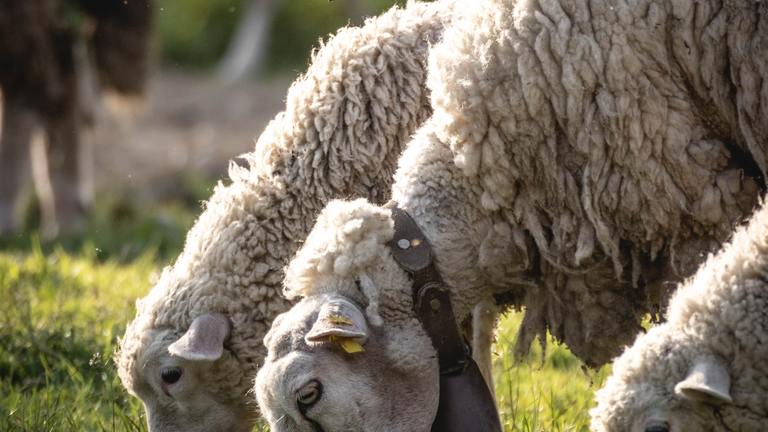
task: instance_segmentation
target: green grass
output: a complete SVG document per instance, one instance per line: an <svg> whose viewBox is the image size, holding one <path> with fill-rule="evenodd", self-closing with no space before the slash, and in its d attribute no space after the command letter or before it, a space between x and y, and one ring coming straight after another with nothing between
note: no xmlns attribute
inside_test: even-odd
<svg viewBox="0 0 768 432"><path fill-rule="evenodd" d="M39 247L33 247L28 254L0 253L0 345L0 430L39 431L75 430L102 431L122 430L136 431L145 429L140 413L141 406L122 391L111 359L117 337L121 335L125 324L131 317L135 298L144 292L157 266L151 253L138 257L128 264L122 264L113 259L100 261L93 248L84 248L80 253L68 253L58 248L46 256Z"/></svg>
<svg viewBox="0 0 768 432"><path fill-rule="evenodd" d="M589 420L588 411L593 404L593 392L602 385L609 371L608 365L598 371L587 370L579 360L571 354L565 346L556 343L549 337L547 351L542 355L542 348L535 343L530 353L523 359L516 361L512 353L516 340L516 336L522 317L522 313L510 313L503 317L497 329L497 340L493 348L494 356L494 379L496 387L496 395L504 430L512 432L575 432L588 431Z"/></svg>
<svg viewBox="0 0 768 432"><path fill-rule="evenodd" d="M179 201L144 208L125 199L101 198L85 234L56 244L42 244L30 233L0 242L0 431L146 431L141 404L123 391L111 360L118 338L133 315L135 299L146 293L161 268L179 252L186 232L200 208L198 198L208 194L207 186ZM522 362L515 362L511 354L521 314L511 313L501 321L497 341L494 347L497 396L505 431L586 431L593 392L605 377L606 370L586 373L579 362L563 347L552 343L543 358L538 346Z"/></svg>

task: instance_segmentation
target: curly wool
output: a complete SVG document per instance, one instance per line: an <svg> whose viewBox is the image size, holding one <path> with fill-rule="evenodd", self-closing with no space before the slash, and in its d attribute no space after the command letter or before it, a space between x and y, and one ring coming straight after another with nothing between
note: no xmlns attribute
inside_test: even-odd
<svg viewBox="0 0 768 432"><path fill-rule="evenodd" d="M716 356L724 361L731 378L730 392L733 402L718 408L724 427L718 419L712 421L713 430L764 430L768 425L768 403L765 398L768 387L768 323L766 319L768 311L768 205L763 205L746 227L738 230L731 241L716 256L711 256L695 275L676 292L670 304L669 321L642 336L614 363L613 372L602 389L596 393L597 407L591 411L593 431L625 431L637 417L646 410L655 408L708 413L712 409L704 405L687 403L674 393L675 385L682 380L695 360L706 356Z"/></svg>
<svg viewBox="0 0 768 432"><path fill-rule="evenodd" d="M286 268L284 295L290 299L307 295L316 284L317 279L322 276L334 275L343 277L358 274L375 261L386 249L381 246L394 236L394 225L389 212L377 207L362 205L368 201L362 198L349 203L342 201L331 201L318 217L314 227L304 244Z"/></svg>
<svg viewBox="0 0 768 432"><path fill-rule="evenodd" d="M670 286L694 272L706 253L716 249L752 210L765 180L768 124L768 50L768 4L748 0L687 2L637 1L610 6L581 0L485 0L467 7L431 52L429 82L434 113L426 131L415 140L397 175L394 198L415 210L426 206L441 212L450 205L429 204L456 201L485 217L484 227L494 226L507 240L470 226L463 235L487 240L486 246L459 242L464 250L446 245L463 258L444 257L446 273L458 273L453 266L480 259L465 252L472 247L493 252L507 249L511 259L488 278L491 286L508 279L512 302L528 311L520 339L523 347L548 330L593 367L611 360L639 329L640 316L662 308ZM457 201L444 189L456 183L455 168L462 171L469 192ZM449 181L440 180L432 154L450 150L442 169ZM517 277L528 281L527 286L513 281L503 272L522 265ZM456 281L481 277L463 273ZM616 325L605 330L607 316Z"/></svg>
<svg viewBox="0 0 768 432"><path fill-rule="evenodd" d="M339 294L365 305L367 318L370 323L386 332L394 332L392 343L386 348L386 355L391 363L406 371L412 372L414 367L424 368L424 357L408 350L413 341L404 342L413 335L408 332L399 335L396 327L405 324L421 329L420 322L413 312L413 296L409 276L393 259L388 244L394 236L394 223L391 217L391 210L370 203L363 198L349 201L339 200L331 201L321 213L304 243L286 268L284 294L291 299L306 298L328 294ZM281 327L290 328L297 323L283 323ZM265 345L271 345L270 341L265 340ZM294 314L293 309L285 316ZM427 342L426 346L431 348L431 343Z"/></svg>
<svg viewBox="0 0 768 432"><path fill-rule="evenodd" d="M230 185L218 184L204 211L187 236L185 248L173 266L167 268L148 295L137 302L137 315L126 330L116 359L120 376L127 389L132 389L144 355L159 333L170 329L176 337L181 336L199 314L222 312L231 320L232 332L225 348L232 354L215 366L227 377L215 391L223 398L245 404L247 391L266 353L261 341L274 317L288 309L290 302L280 295L285 264L304 239L321 207L333 197L362 196L380 202L387 199L397 156L410 135L431 112L425 87L427 48L438 38L451 14L445 5L414 3L403 9L395 8L377 18L369 19L363 27L342 29L315 53L308 71L293 84L288 93L285 111L277 115L259 138L254 152L243 156L250 168L230 165Z"/></svg>
<svg viewBox="0 0 768 432"><path fill-rule="evenodd" d="M286 268L284 293L287 299L293 299L323 292L337 292L339 288L337 282L349 277L357 278L363 293L367 298L369 319L376 325L382 323L378 313L378 290L365 271L390 256L386 243L391 240L394 234L394 225L389 211L369 204L364 198L349 202L343 201L331 201L318 217L317 221L304 244Z"/></svg>

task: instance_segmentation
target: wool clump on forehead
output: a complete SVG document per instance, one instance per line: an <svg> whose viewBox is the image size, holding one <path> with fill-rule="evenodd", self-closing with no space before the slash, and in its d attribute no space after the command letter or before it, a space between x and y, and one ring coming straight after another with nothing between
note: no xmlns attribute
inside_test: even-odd
<svg viewBox="0 0 768 432"><path fill-rule="evenodd" d="M381 324L381 319L378 315L379 291L368 273L378 269L391 255L386 245L394 236L394 224L389 211L369 204L363 198L352 202L338 201L331 201L319 216L315 225L301 248L286 269L284 294L290 299L328 292L348 291L350 281L355 280L368 301L367 314L374 324Z"/></svg>

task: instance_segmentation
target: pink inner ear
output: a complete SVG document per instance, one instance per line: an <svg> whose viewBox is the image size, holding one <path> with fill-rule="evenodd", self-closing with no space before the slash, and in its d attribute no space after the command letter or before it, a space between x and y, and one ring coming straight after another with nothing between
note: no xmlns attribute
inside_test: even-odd
<svg viewBox="0 0 768 432"><path fill-rule="evenodd" d="M365 318L361 310L350 302L343 299L334 299L327 302L322 305L315 322L310 330L305 337L305 341L310 342L320 342L332 337L349 338L353 338L362 344L366 343L368 330Z"/></svg>
<svg viewBox="0 0 768 432"><path fill-rule="evenodd" d="M219 359L223 353L223 345L230 333L230 324L228 319L222 314L206 314L196 317L190 327L184 335L168 347L169 353L176 356L189 360L202 361L213 361Z"/></svg>

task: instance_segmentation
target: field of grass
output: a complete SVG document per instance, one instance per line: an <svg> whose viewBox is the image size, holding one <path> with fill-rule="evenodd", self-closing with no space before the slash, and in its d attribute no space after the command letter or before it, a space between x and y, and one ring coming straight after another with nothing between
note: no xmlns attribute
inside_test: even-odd
<svg viewBox="0 0 768 432"><path fill-rule="evenodd" d="M141 404L123 391L111 360L117 339L132 316L135 299L146 293L161 268L172 260L183 244L184 235L200 208L195 198L147 207L116 199L101 199L85 234L79 237L67 238L56 244L43 244L31 233L0 241L0 431L146 431ZM592 394L604 378L606 370L584 372L580 363L563 347L550 343L545 356L537 347L523 362L515 362L510 355L521 315L512 313L502 319L494 348L497 395L505 431L535 432L586 431ZM207 189L191 194L200 198L207 196Z"/></svg>

